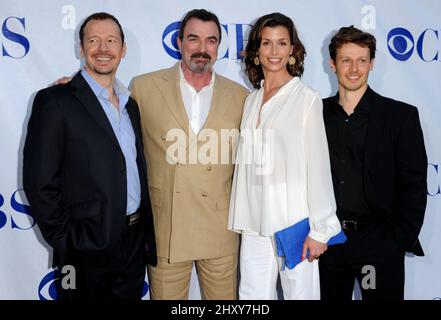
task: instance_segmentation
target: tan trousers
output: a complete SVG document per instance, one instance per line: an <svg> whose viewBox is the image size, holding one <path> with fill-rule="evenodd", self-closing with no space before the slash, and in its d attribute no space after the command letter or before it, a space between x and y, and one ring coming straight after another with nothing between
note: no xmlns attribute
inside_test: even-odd
<svg viewBox="0 0 441 320"><path fill-rule="evenodd" d="M150 299L154 300L187 300L188 296L192 270L195 263L201 290L202 299L207 300L232 300L236 299L237 283L237 254L216 258L182 262L176 263L169 263L167 258L158 257L158 263L156 267L149 266Z"/></svg>

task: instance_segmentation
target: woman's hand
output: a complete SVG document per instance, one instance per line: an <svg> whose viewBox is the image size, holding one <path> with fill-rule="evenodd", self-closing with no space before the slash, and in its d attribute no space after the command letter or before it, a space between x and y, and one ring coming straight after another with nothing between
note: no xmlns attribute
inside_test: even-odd
<svg viewBox="0 0 441 320"><path fill-rule="evenodd" d="M327 244L325 243L320 242L313 239L308 236L305 241L303 245L302 258L302 262L305 258L308 250L309 250L309 254L308 261L311 262L315 259L318 259L320 255L324 253L327 249Z"/></svg>

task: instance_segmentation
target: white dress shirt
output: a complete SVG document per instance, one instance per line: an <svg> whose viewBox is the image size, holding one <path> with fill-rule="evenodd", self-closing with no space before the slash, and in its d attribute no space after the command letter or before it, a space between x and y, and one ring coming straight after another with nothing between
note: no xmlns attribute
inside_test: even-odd
<svg viewBox="0 0 441 320"><path fill-rule="evenodd" d="M336 209L331 174L329 154L322 112L322 100L317 93L295 77L286 84L262 106L259 126L256 128L263 97L263 88L251 93L246 99L241 126L241 134L237 154L230 205L228 226L230 230L241 232L255 232L263 236L271 236L276 232L294 224L307 217L310 221L310 237L321 242L326 242L342 229L335 213Z"/></svg>
<svg viewBox="0 0 441 320"><path fill-rule="evenodd" d="M213 91L215 79L215 74L216 73L212 72L212 76L209 84L203 88L198 92L189 84L185 78L180 66L180 86L182 99L187 113L188 119L195 135L197 135L204 125L207 119L210 110Z"/></svg>

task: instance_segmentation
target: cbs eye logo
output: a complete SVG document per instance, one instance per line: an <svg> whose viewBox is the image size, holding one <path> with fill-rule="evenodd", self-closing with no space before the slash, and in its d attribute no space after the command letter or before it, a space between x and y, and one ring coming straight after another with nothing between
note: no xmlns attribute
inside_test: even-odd
<svg viewBox="0 0 441 320"><path fill-rule="evenodd" d="M146 296L149 291L149 285L145 280L143 285L142 292L142 298L146 297Z"/></svg>
<svg viewBox="0 0 441 320"><path fill-rule="evenodd" d="M57 300L58 295L57 290L57 284L60 280L60 270L56 269L51 271L43 277L43 278L40 282L38 289L38 294L39 300ZM149 284L144 280L141 298L145 298L149 291Z"/></svg>
<svg viewBox="0 0 441 320"><path fill-rule="evenodd" d="M403 28L394 28L389 32L387 40L388 48L391 55L396 59L400 61L404 61L408 60L411 56L413 52L414 48L414 39L411 33L407 30Z"/></svg>
<svg viewBox="0 0 441 320"><path fill-rule="evenodd" d="M56 300L57 298L56 281L60 281L59 280L60 273L59 270L53 270L44 276L42 280L40 282L38 289L38 294L39 300Z"/></svg>
<svg viewBox="0 0 441 320"><path fill-rule="evenodd" d="M221 24L221 41L219 45L217 59L228 59L233 60L242 59L240 54L246 44L251 25L247 24L240 24L232 23L230 24ZM179 21L170 23L165 29L162 35L162 45L167 54L173 58L179 60L182 58L178 45L178 38L181 22Z"/></svg>
<svg viewBox="0 0 441 320"><path fill-rule="evenodd" d="M429 28L414 36L409 30L401 27L397 27L389 31L387 39L388 50L393 57L399 61L407 61L412 55L416 51L418 58L425 62L441 61L439 53L441 43L439 33L440 30Z"/></svg>
<svg viewBox="0 0 441 320"><path fill-rule="evenodd" d="M181 22L174 22L167 26L167 27L164 31L162 37L162 43L165 50L170 56L178 60L182 59L181 58L181 54L179 49L177 41L180 28L181 24Z"/></svg>

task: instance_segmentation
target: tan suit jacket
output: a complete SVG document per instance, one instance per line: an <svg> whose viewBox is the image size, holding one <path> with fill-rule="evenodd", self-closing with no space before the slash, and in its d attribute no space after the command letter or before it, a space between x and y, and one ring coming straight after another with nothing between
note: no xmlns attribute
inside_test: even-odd
<svg viewBox="0 0 441 320"><path fill-rule="evenodd" d="M235 142L231 137L227 139L227 148L230 153L230 158L227 164L221 164L221 145L225 146L225 140L214 139L216 134L220 139L222 129L239 129L241 120L244 102L248 92L243 86L216 74L211 106L206 123L197 136L193 133L182 101L179 80L179 62L174 67L139 76L133 80L131 89L133 98L137 101L141 114L141 121L148 171L149 190L153 211L158 256L168 258L171 263L192 260L215 258L237 253L238 237L236 233L227 230L228 211L234 165L231 163L231 153L235 152ZM212 156L216 154L215 150L219 150L215 163L200 163L206 160L194 156L199 154ZM203 139L217 143L217 148L211 148L211 154L207 150L216 145L206 143ZM177 150L178 141L186 144ZM179 135L186 139L176 139Z"/></svg>

